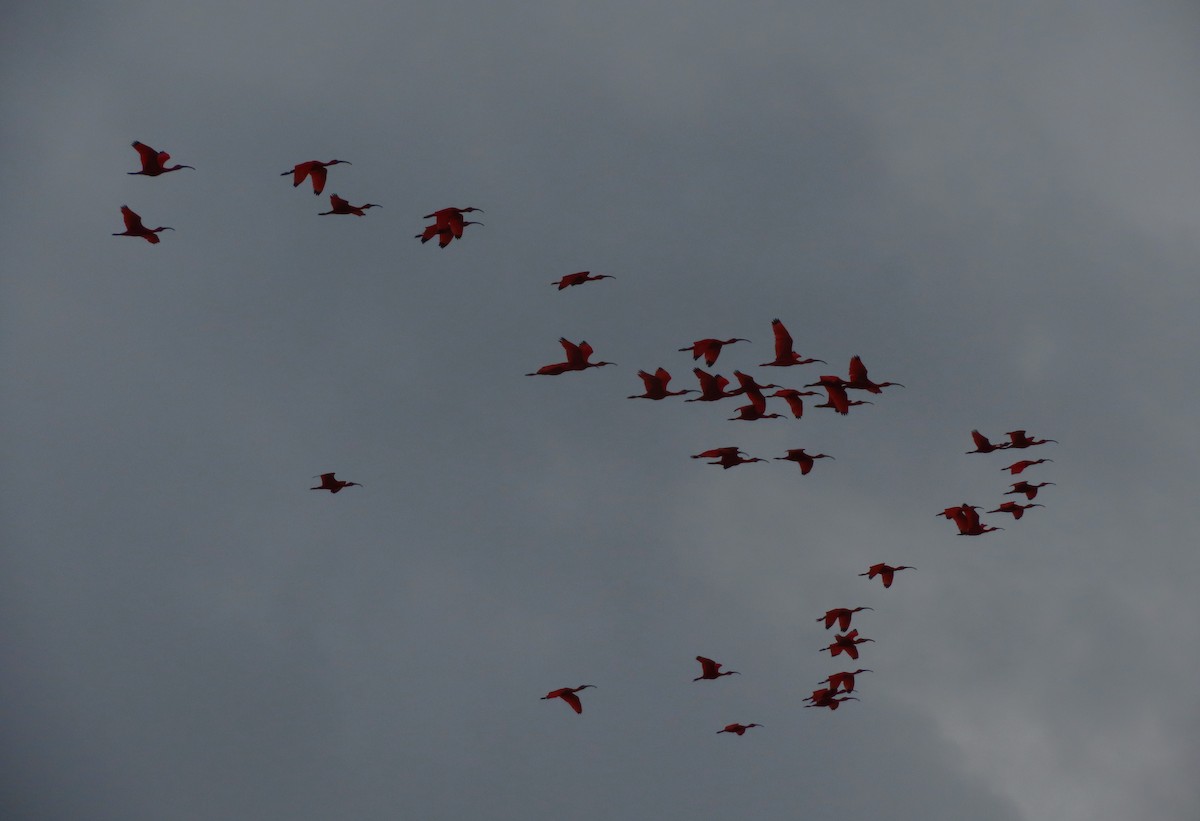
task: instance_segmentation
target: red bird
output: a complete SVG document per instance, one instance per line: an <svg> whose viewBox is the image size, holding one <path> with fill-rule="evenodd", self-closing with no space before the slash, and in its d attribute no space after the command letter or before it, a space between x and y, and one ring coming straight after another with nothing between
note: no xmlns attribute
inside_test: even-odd
<svg viewBox="0 0 1200 821"><path fill-rule="evenodd" d="M473 207L461 208L447 207L424 216L425 219L435 219L435 224L426 227L421 234L415 235L423 244L435 236L439 237L439 248L444 248L454 239L461 239L466 225L473 224L484 225L480 222L463 220L463 214L483 210Z"/></svg>
<svg viewBox="0 0 1200 821"><path fill-rule="evenodd" d="M375 207L382 207L377 204L367 203L361 206L354 206L336 194L330 196L331 206L331 210L326 212L319 212L319 215L328 215L332 214L365 216L365 210Z"/></svg>
<svg viewBox="0 0 1200 821"><path fill-rule="evenodd" d="M742 464L767 461L760 458L743 458L744 454L741 450L735 447L724 447L707 450L690 458L694 459L713 458L719 460L707 463L713 465L720 465L726 469Z"/></svg>
<svg viewBox="0 0 1200 821"><path fill-rule="evenodd" d="M976 446L976 450L965 452L969 454L974 453L989 453L1011 447L1009 443L995 444L991 443L988 439L977 430L971 430L971 436Z"/></svg>
<svg viewBox="0 0 1200 821"><path fill-rule="evenodd" d="M1038 459L1036 460L1021 460L1007 467L1000 469L1009 471L1011 475L1018 475L1023 472L1026 468L1039 464L1047 462L1053 462L1053 459Z"/></svg>
<svg viewBox="0 0 1200 821"><path fill-rule="evenodd" d="M820 362L827 364L823 360L807 358L803 359L794 350L793 339L781 321L777 317L771 323L774 336L775 350L775 357L773 361L766 363L761 363L761 366L777 366L782 367Z"/></svg>
<svg viewBox="0 0 1200 821"><path fill-rule="evenodd" d="M320 475L321 485L309 489L312 490L327 490L334 494L339 492L346 487L355 486L361 486L360 483L339 480L335 478L335 472L325 473Z"/></svg>
<svg viewBox="0 0 1200 821"><path fill-rule="evenodd" d="M846 696L842 698L836 698L832 692L828 692L824 695L818 698L817 695L818 691L814 691L814 695L808 699L813 703L805 705L805 708L812 707L824 707L835 711L841 703L851 700L860 700L856 697Z"/></svg>
<svg viewBox="0 0 1200 821"><path fill-rule="evenodd" d="M842 386L847 389L854 389L865 390L875 394L881 394L884 387L893 386L905 387L900 383L889 382L875 383L869 379L867 370L860 357L856 355L851 358L849 365L849 380Z"/></svg>
<svg viewBox="0 0 1200 821"><path fill-rule="evenodd" d="M670 392L667 387L672 377L664 368L660 367L653 374L639 370L638 375L643 381L645 388L645 393L638 395L633 395L626 398L644 398L654 400L660 400L670 396L675 396L698 392L691 389Z"/></svg>
<svg viewBox="0 0 1200 821"><path fill-rule="evenodd" d="M571 688L561 688L550 692L539 700L547 700L555 698L560 698L569 705L578 714L582 714L582 704L579 697L575 694L590 687L594 688L596 685L580 685L582 686Z"/></svg>
<svg viewBox="0 0 1200 821"><path fill-rule="evenodd" d="M527 376L542 375L559 375L565 372L583 370L589 368L617 364L605 361L597 362L589 361L594 349L586 341L582 341L577 345L569 341L564 337L559 340L567 356L567 361L543 366L533 373L526 374Z"/></svg>
<svg viewBox="0 0 1200 821"><path fill-rule="evenodd" d="M1057 440L1045 439L1038 440L1029 438L1024 430L1016 430L1005 433L1010 437L1011 443L1007 446L1017 450L1047 443L1057 443Z"/></svg>
<svg viewBox="0 0 1200 821"><path fill-rule="evenodd" d="M150 244L158 244L160 240L156 233L166 230L175 230L170 227L161 226L153 229L146 228L143 224L140 216L125 205L122 205L121 211L126 228L124 232L111 234L115 236L128 236L145 238Z"/></svg>
<svg viewBox="0 0 1200 821"><path fill-rule="evenodd" d="M789 388L786 388L777 390L771 395L785 399L795 419L802 419L804 409L802 396L819 396L820 392L810 391L801 391Z"/></svg>
<svg viewBox="0 0 1200 821"><path fill-rule="evenodd" d="M829 646L820 649L823 651L828 650L833 658L844 652L847 653L852 659L857 660L859 657L857 645L866 642L874 642L874 639L859 638L857 629L843 635L836 635L834 640Z"/></svg>
<svg viewBox="0 0 1200 821"><path fill-rule="evenodd" d="M717 734L726 733L732 733L740 736L744 734L747 729L754 727L761 727L761 724L753 723L745 725L738 723L727 724L722 730L717 731Z"/></svg>
<svg viewBox="0 0 1200 821"><path fill-rule="evenodd" d="M978 512L979 508L965 503L961 506L948 508L938 515L954 521L959 531L958 535L975 536L1004 529L986 525L981 523Z"/></svg>
<svg viewBox="0 0 1200 821"><path fill-rule="evenodd" d="M714 680L722 676L741 674L736 671L732 671L718 672L723 665L705 657L697 656L696 659L701 664L702 670L701 676L694 678L693 681L706 680Z"/></svg>
<svg viewBox="0 0 1200 821"><path fill-rule="evenodd" d="M770 418L783 418L781 414L775 413L768 414L761 411L754 403L750 405L742 406L736 409L737 416L728 418L731 421L755 421Z"/></svg>
<svg viewBox="0 0 1200 821"><path fill-rule="evenodd" d="M839 625L839 629L843 631L848 630L854 613L864 610L873 610L873 608L862 606L851 609L847 608L836 608L826 611L825 615L817 619L818 622L824 621L825 625L825 629L830 629L835 622Z"/></svg>
<svg viewBox="0 0 1200 821"><path fill-rule="evenodd" d="M730 392L724 390L730 383L726 377L718 374L711 374L699 368L694 368L693 372L698 380L701 388L699 397L685 400L685 402L708 401L715 401L739 395L744 392L740 389Z"/></svg>
<svg viewBox="0 0 1200 821"><path fill-rule="evenodd" d="M780 386L773 384L759 385L753 377L735 369L733 373L741 387L735 394L743 394L747 396L755 408L760 412L766 412L766 398L761 391L770 388L780 388Z"/></svg>
<svg viewBox="0 0 1200 821"><path fill-rule="evenodd" d="M1011 513L1016 520L1021 519L1026 509L1043 505L1037 503L1022 505L1016 502L1007 501L1000 504L999 508L986 512L991 513Z"/></svg>
<svg viewBox="0 0 1200 821"><path fill-rule="evenodd" d="M801 449L791 449L787 450L787 455L783 457L774 457L775 460L784 460L796 462L799 465L802 475L807 475L811 470L815 464L814 460L822 458L828 458L833 459L834 457L824 454L807 454L805 450Z"/></svg>
<svg viewBox="0 0 1200 821"><path fill-rule="evenodd" d="M185 168L195 170L193 166L179 164L169 167L165 165L171 156L166 152L159 152L147 145L139 141L135 141L130 144L138 151L142 167L141 171L126 172L131 175L156 176Z"/></svg>
<svg viewBox="0 0 1200 821"><path fill-rule="evenodd" d="M733 338L724 340L705 338L694 342L691 346L677 349L681 352L691 352L695 361L703 356L708 367L714 366L723 346L741 341L750 341L742 338Z"/></svg>
<svg viewBox="0 0 1200 821"><path fill-rule="evenodd" d="M841 672L833 674L823 681L829 684L829 688L833 693L837 693L839 686L844 688L841 692L848 693L853 692L855 688L855 676L864 672L874 672L865 668L860 668L851 672Z"/></svg>
<svg viewBox="0 0 1200 821"><path fill-rule="evenodd" d="M580 285L586 282L597 281L606 278L615 278L610 275L599 275L591 276L589 271L582 271L563 276L562 278L551 283L557 285L560 291L568 287Z"/></svg>
<svg viewBox="0 0 1200 821"><path fill-rule="evenodd" d="M1037 496L1039 488L1049 485L1056 484L1052 482L1045 482L1033 484L1023 481L1011 485L1011 490L1007 492L1003 495L1024 494L1029 501Z"/></svg>
<svg viewBox="0 0 1200 821"><path fill-rule="evenodd" d="M327 175L327 167L338 164L352 164L347 161L335 160L324 162L313 160L297 164L292 170L283 172L281 176L291 175L293 179L293 186L298 187L307 177L311 177L314 196L321 194L326 183Z"/></svg>
<svg viewBox="0 0 1200 821"><path fill-rule="evenodd" d="M846 382L836 375L822 375L818 382L804 385L804 387L824 387L828 396L828 402L816 407L830 407L836 410L840 415L847 415L851 405L863 403L859 401L851 402L846 392Z"/></svg>
<svg viewBox="0 0 1200 821"><path fill-rule="evenodd" d="M885 563L877 563L869 568L868 572L857 574L872 579L877 575L881 577L884 587L889 589L892 584L895 572L905 569L916 569L915 567L909 566L891 566Z"/></svg>

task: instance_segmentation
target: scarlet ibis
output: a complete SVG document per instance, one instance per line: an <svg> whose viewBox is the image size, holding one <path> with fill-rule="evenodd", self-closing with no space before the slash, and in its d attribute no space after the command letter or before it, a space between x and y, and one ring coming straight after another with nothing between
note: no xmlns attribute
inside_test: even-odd
<svg viewBox="0 0 1200 821"><path fill-rule="evenodd" d="M853 692L855 688L855 676L864 672L873 672L872 670L864 668L860 668L854 671L846 671L833 674L823 681L830 685L829 688L833 693L837 693L840 685L843 689L841 692L848 693Z"/></svg>
<svg viewBox="0 0 1200 821"><path fill-rule="evenodd" d="M775 460L784 460L796 462L799 465L802 475L807 475L813 467L816 459L825 458L833 459L834 457L824 454L807 454L805 449L791 449L787 450L787 455L783 457L774 457Z"/></svg>
<svg viewBox="0 0 1200 821"><path fill-rule="evenodd" d="M966 503L956 508L948 508L938 515L953 520L959 531L958 535L975 536L1004 529L986 525L981 523L978 512L981 508Z"/></svg>
<svg viewBox="0 0 1200 821"><path fill-rule="evenodd" d="M718 374L711 374L697 367L693 369L701 387L700 396L692 399L683 400L687 402L706 401L715 401L736 396L742 393L741 389L729 392L724 390L730 383L726 377Z"/></svg>
<svg viewBox="0 0 1200 821"><path fill-rule="evenodd" d="M660 400L672 396L676 396L698 392L691 389L670 392L667 388L672 376L663 368L659 367L653 374L639 370L638 375L643 381L646 391L640 395L633 395L626 398L644 398L654 400Z"/></svg>
<svg viewBox="0 0 1200 821"><path fill-rule="evenodd" d="M608 278L615 278L610 275L605 275L601 274L592 276L588 270L565 275L562 278L551 283L557 285L560 291L568 287L580 285L586 282L596 281Z"/></svg>
<svg viewBox="0 0 1200 821"><path fill-rule="evenodd" d="M1009 471L1011 475L1019 475L1027 468L1039 464L1047 462L1053 462L1053 459L1039 459L1035 460L1021 460L1011 465L1001 469Z"/></svg>
<svg viewBox="0 0 1200 821"><path fill-rule="evenodd" d="M1037 495L1039 488L1049 485L1056 484L1052 482L1044 482L1032 484L1025 481L1021 481L1011 485L1012 490L1005 492L1004 495L1019 494L1024 494L1028 500L1034 499Z"/></svg>
<svg viewBox="0 0 1200 821"><path fill-rule="evenodd" d="M550 692L539 700L547 700L555 698L560 698L569 705L578 714L582 714L582 704L579 697L575 694L590 687L594 688L596 686L586 684L578 687L571 688L571 687L557 689Z"/></svg>
<svg viewBox="0 0 1200 821"><path fill-rule="evenodd" d="M744 734L747 729L754 727L762 727L763 725L756 723L752 723L744 725L739 723L727 724L722 730L717 731L717 734L726 733L733 733L740 736Z"/></svg>
<svg viewBox="0 0 1200 821"><path fill-rule="evenodd" d="M874 639L860 638L857 630L853 630L848 633L836 635L834 641L826 647L821 648L822 651L828 650L833 658L844 652L847 653L852 659L857 660L859 657L857 645L866 642L874 642Z"/></svg>
<svg viewBox="0 0 1200 821"><path fill-rule="evenodd" d="M588 368L617 364L605 361L595 362L589 361L593 351L592 346L584 340L575 345L564 337L559 340L568 358L565 362L549 364L539 368L536 372L526 374L527 376L542 375L558 375L570 371L584 370Z"/></svg>
<svg viewBox="0 0 1200 821"><path fill-rule="evenodd" d="M1011 443L1007 446L1017 450L1047 443L1057 443L1057 440L1047 439L1043 439L1039 440L1028 437L1024 430L1016 430L1005 433L1010 437Z"/></svg>
<svg viewBox="0 0 1200 821"><path fill-rule="evenodd" d="M704 357L706 365L710 367L714 366L723 346L741 341L750 341L742 338L721 339L706 338L694 342L691 346L677 349L682 352L691 352L694 360Z"/></svg>
<svg viewBox="0 0 1200 821"><path fill-rule="evenodd" d="M772 396L784 398L787 403L794 417L798 419L802 418L804 409L802 396L819 396L821 393L814 391L800 391L796 389L784 388L775 391Z"/></svg>
<svg viewBox="0 0 1200 821"><path fill-rule="evenodd" d="M861 404L861 401L851 402L846 392L844 380L835 375L822 375L818 382L804 385L804 387L822 387L827 391L828 401L816 407L830 407L836 410L840 415L847 415L852 404Z"/></svg>
<svg viewBox="0 0 1200 821"><path fill-rule="evenodd" d="M761 385L751 376L735 369L733 373L741 386L739 390L733 393L745 394L756 409L761 412L765 412L766 406L766 399L762 391L768 388L780 388L781 386L770 384Z"/></svg>
<svg viewBox="0 0 1200 821"><path fill-rule="evenodd" d="M360 483L339 480L335 478L335 473L331 472L318 475L321 480L321 485L309 489L312 490L327 490L334 494L339 492L346 487L355 486L361 486Z"/></svg>
<svg viewBox="0 0 1200 821"><path fill-rule="evenodd" d="M968 453L990 453L998 450L1007 449L1012 446L1007 443L993 444L983 435L977 430L971 430L971 436L976 446L976 450L965 452Z"/></svg>
<svg viewBox="0 0 1200 821"><path fill-rule="evenodd" d="M435 224L426 227L421 234L416 235L423 244L435 236L439 237L439 248L444 248L454 239L458 239L462 237L465 226L471 224L484 224L479 222L464 220L463 215L470 212L481 211L482 209L471 207L464 208L448 207L436 211L423 217L427 219L435 219Z"/></svg>
<svg viewBox="0 0 1200 821"><path fill-rule="evenodd" d="M752 458L745 458L745 453L735 447L723 447L708 450L690 457L695 459L706 458L713 458L719 460L707 463L713 465L719 465L726 469L739 465L755 462L763 462L767 460L756 457Z"/></svg>
<svg viewBox="0 0 1200 821"><path fill-rule="evenodd" d="M701 664L702 670L701 676L694 678L693 681L698 681L703 679L710 680L714 680L722 676L741 674L736 671L732 671L718 672L723 665L705 657L697 656L696 659Z"/></svg>
<svg viewBox="0 0 1200 821"><path fill-rule="evenodd" d="M156 176L185 168L195 170L193 166L176 164L167 168L166 163L171 157L166 151L160 152L139 141L134 141L130 144L138 152L142 166L141 170L127 173L133 175Z"/></svg>
<svg viewBox="0 0 1200 821"><path fill-rule="evenodd" d="M121 211L126 228L125 232L113 233L114 236L128 236L145 238L150 244L158 244L160 240L156 233L166 230L175 230L170 227L162 226L152 229L145 227L140 216L124 204Z"/></svg>
<svg viewBox="0 0 1200 821"><path fill-rule="evenodd" d="M1036 503L1023 505L1016 502L1007 501L1000 504L999 508L986 512L991 513L1009 513L1017 520L1021 519L1026 509L1043 505Z"/></svg>
<svg viewBox="0 0 1200 821"><path fill-rule="evenodd" d="M365 216L365 210L375 207L381 207L380 205L369 203L359 206L354 206L336 194L330 196L331 206L331 210L326 212L319 212L319 215L328 215L332 214Z"/></svg>
<svg viewBox="0 0 1200 821"><path fill-rule="evenodd" d="M820 362L827 364L823 360L808 358L802 358L794 350L793 339L782 322L777 317L771 323L774 336L775 350L775 357L773 361L761 364L761 366L775 366L782 367Z"/></svg>
<svg viewBox="0 0 1200 821"><path fill-rule="evenodd" d="M860 700L856 697L850 696L845 696L837 699L832 691L828 691L820 697L816 696L819 691L814 691L813 696L807 699L813 703L805 705L805 708L812 707L824 707L835 711L841 703L851 700Z"/></svg>
<svg viewBox="0 0 1200 821"><path fill-rule="evenodd" d="M839 625L839 629L843 631L848 630L854 613L864 610L873 610L873 608L862 606L851 608L836 608L826 611L825 615L817 619L818 622L824 621L825 625L825 629L830 629L835 622Z"/></svg>
<svg viewBox="0 0 1200 821"><path fill-rule="evenodd" d="M857 574L872 579L877 575L881 577L884 588L891 588L895 572L905 569L918 569L912 566L891 566L885 563L877 563L869 568L868 572Z"/></svg>
<svg viewBox="0 0 1200 821"><path fill-rule="evenodd" d="M783 418L781 414L775 413L768 414L761 411L754 403L750 405L742 406L736 409L737 416L728 418L731 421L754 421L771 418Z"/></svg>
<svg viewBox="0 0 1200 821"><path fill-rule="evenodd" d="M293 179L293 186L298 187L307 177L311 177L314 195L321 195L327 180L327 167L338 164L352 164L347 161L343 161L335 159L327 162L312 160L297 164L292 170L283 172L281 176L291 175Z"/></svg>
<svg viewBox="0 0 1200 821"><path fill-rule="evenodd" d="M883 388L891 386L905 387L900 383L888 382L876 383L869 379L867 370L860 357L856 355L851 358L849 365L849 381L845 382L843 388L865 390L875 394L881 394Z"/></svg>

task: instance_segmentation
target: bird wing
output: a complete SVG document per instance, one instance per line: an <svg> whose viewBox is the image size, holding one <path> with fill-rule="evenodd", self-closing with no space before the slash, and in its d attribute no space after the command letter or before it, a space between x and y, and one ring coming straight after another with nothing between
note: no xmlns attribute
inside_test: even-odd
<svg viewBox="0 0 1200 821"><path fill-rule="evenodd" d="M779 319L772 320L772 328L774 335L776 361L783 361L790 358L790 355L793 351L793 338Z"/></svg>
<svg viewBox="0 0 1200 821"><path fill-rule="evenodd" d="M151 147L139 141L133 141L132 146L137 150L144 171L153 169L159 157L158 153Z"/></svg>
<svg viewBox="0 0 1200 821"><path fill-rule="evenodd" d="M573 710L578 714L582 714L582 706L581 701L575 693L567 691L560 694L560 698L570 705Z"/></svg>
<svg viewBox="0 0 1200 821"><path fill-rule="evenodd" d="M849 365L849 381L853 382L864 383L868 382L868 372L860 357L856 355L851 358Z"/></svg>
<svg viewBox="0 0 1200 821"><path fill-rule="evenodd" d="M311 176L313 186L314 194L318 195L322 193L326 183L327 177L327 170L324 166L318 165L311 165L309 169ZM302 181L303 176L299 177Z"/></svg>
<svg viewBox="0 0 1200 821"><path fill-rule="evenodd" d="M142 221L139 215L133 211L127 206L123 205L121 208L123 218L127 231L135 232L145 230Z"/></svg>
<svg viewBox="0 0 1200 821"><path fill-rule="evenodd" d="M696 660L702 665L702 675L706 676L715 675L721 665L711 659L697 655Z"/></svg>
<svg viewBox="0 0 1200 821"><path fill-rule="evenodd" d="M330 198L331 205L334 210L348 209L350 205L348 201L333 193Z"/></svg>
<svg viewBox="0 0 1200 821"><path fill-rule="evenodd" d="M580 347L563 337L559 341L563 348L569 362L579 361L582 357Z"/></svg>
<svg viewBox="0 0 1200 821"><path fill-rule="evenodd" d="M990 441L977 430L972 430L971 433L972 438L977 448L981 450L992 447Z"/></svg>
<svg viewBox="0 0 1200 821"><path fill-rule="evenodd" d="M293 184L296 188L306 179L313 168L311 161L298 164L293 168ZM316 184L314 179L314 189Z"/></svg>
<svg viewBox="0 0 1200 821"><path fill-rule="evenodd" d="M667 385L671 379L671 375L664 368L660 367L656 369L655 376L661 383L665 391Z"/></svg>

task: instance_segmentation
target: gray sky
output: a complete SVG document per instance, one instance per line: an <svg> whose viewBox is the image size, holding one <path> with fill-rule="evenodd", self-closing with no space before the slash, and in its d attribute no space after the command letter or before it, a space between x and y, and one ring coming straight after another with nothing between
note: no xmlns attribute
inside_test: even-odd
<svg viewBox="0 0 1200 821"><path fill-rule="evenodd" d="M0 320L2 698L1 809L11 819L590 819L844 818L1107 821L1196 819L1200 729L1195 417L1200 190L1199 17L1186 3L1013 2L973 8L937 2L610 4L119 3L99 12L74 4L23 4L0 33L5 265ZM803 420L725 421L739 403L636 402L637 370L664 367L693 388L685 345L704 336L746 336L715 367L799 387L861 355L876 379L905 383L845 418L810 407ZM1012 479L999 469L1024 455L1055 459L1025 474L1050 486L1021 522L985 515L1005 532L963 539L936 512L964 501L995 508ZM723 471L687 457L726 444L769 458L796 446L835 455L807 476L780 461ZM298 161L335 159L325 194L383 204L363 218L317 215L330 201L279 176ZM862 605L860 665L816 652L832 638L814 620L830 607ZM487 209L447 250L416 242L423 214L448 205ZM560 358L559 336L588 340L612 367L532 380L522 374ZM860 699L833 713L802 707L823 676L861 665ZM973 427L996 438L1017 427L1061 443L1016 454L966 455ZM778 315L817 365L770 370L770 320ZM134 138L197 170L138 178ZM159 245L118 237L123 202L168 231ZM888 590L855 574L880 561L915 565ZM557 293L549 281L584 268L617 278ZM539 696L588 682L582 716ZM364 484L335 496L306 490L324 470ZM693 684L701 653L743 674ZM765 724L741 737L714 734L728 722Z"/></svg>

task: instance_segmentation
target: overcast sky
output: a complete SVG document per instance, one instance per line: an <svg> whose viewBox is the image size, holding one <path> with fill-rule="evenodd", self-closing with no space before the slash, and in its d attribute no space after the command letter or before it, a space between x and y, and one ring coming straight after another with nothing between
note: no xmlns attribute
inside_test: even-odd
<svg viewBox="0 0 1200 821"><path fill-rule="evenodd" d="M9 10L0 38L3 276L0 293L2 745L0 809L5 818L103 821L361 819L971 819L975 821L1192 821L1200 816L1200 631L1196 421L1200 234L1200 16L1188 2L820 3L464 3L23 3ZM668 368L674 389L696 387L684 346L701 337L743 337L712 368L798 388L862 355L874 378L904 383L843 417L811 405L801 420L726 421L741 402L633 401L640 369ZM994 509L1016 477L1049 482L1023 520L984 515L1005 531L963 538L936 512L964 501ZM796 447L834 455L805 476L785 461L720 470L688 456L728 444L768 459ZM853 625L871 639L857 664L818 651L833 638L815 620L828 608L862 606ZM486 209L446 250L417 242L425 214L448 205ZM562 358L558 337L588 341L611 366L551 378L523 375ZM834 712L802 706L824 676L862 665L855 701ZM1060 443L1006 454L966 455L974 427L997 440L1017 427ZM768 369L773 317L789 326L800 352L830 364ZM144 141L196 169L142 178L130 141ZM322 197L280 175L302 160L338 158ZM166 231L157 246L118 233L124 203ZM364 216L320 216L332 195L383 205ZM888 589L857 575L877 562L914 565ZM559 292L549 282L581 269L615 277ZM363 484L335 495L308 490L325 471ZM585 683L582 715L541 695ZM742 674L693 683L703 654ZM1037 456L1055 460L1011 478L1001 467ZM740 737L715 733L729 722L764 724Z"/></svg>

